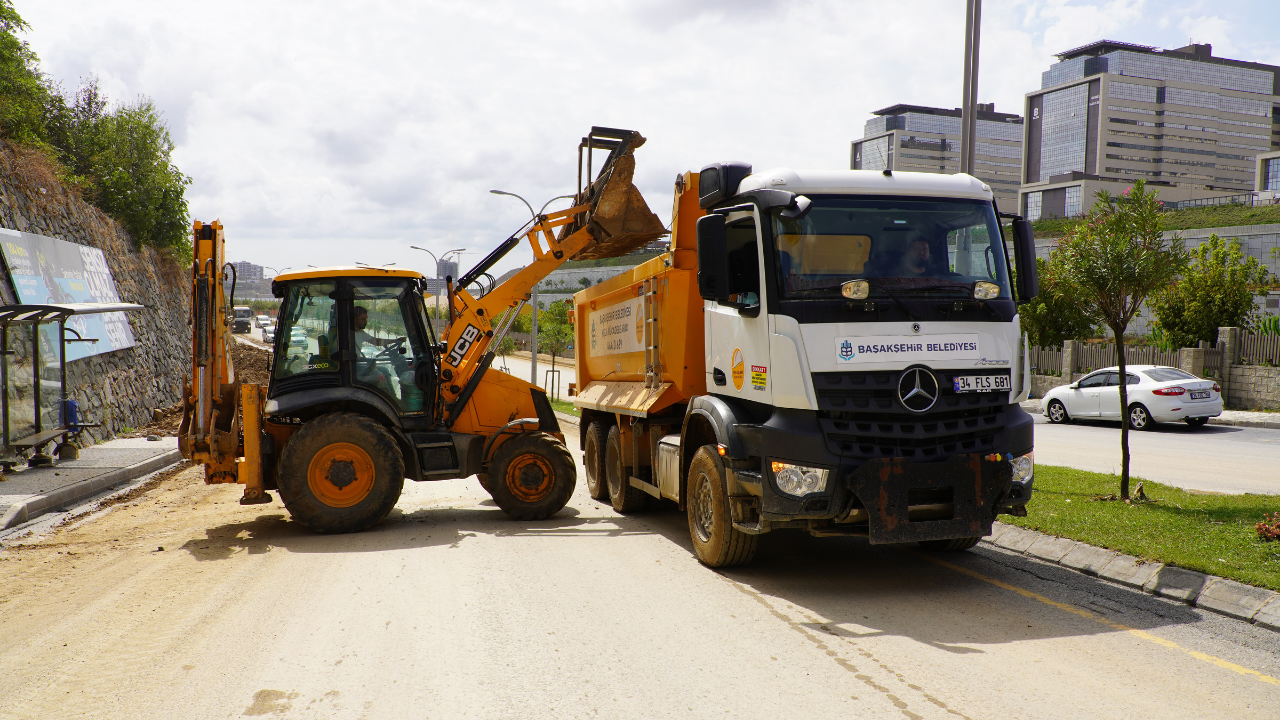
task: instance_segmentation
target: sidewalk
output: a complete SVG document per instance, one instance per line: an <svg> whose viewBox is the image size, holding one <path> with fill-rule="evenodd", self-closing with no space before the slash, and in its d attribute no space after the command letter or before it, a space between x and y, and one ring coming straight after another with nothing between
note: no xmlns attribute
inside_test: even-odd
<svg viewBox="0 0 1280 720"><path fill-rule="evenodd" d="M27 468L20 466L0 479L0 531L22 524L42 514L96 494L104 490L173 464L180 459L176 437L161 437L157 442L139 438L117 439L82 449L78 460L61 462L49 468Z"/></svg>
<svg viewBox="0 0 1280 720"><path fill-rule="evenodd" d="M1209 419L1208 424L1271 429L1280 429L1280 413L1272 412L1257 412L1233 410L1224 410L1220 416ZM1041 414L1041 400L1033 399L1021 403L1021 407L1028 413Z"/></svg>

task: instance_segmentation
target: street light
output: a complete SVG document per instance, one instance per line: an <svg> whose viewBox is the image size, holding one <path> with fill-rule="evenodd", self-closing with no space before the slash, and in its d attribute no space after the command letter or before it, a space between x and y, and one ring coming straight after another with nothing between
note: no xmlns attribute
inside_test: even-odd
<svg viewBox="0 0 1280 720"><path fill-rule="evenodd" d="M464 252L465 248L446 251L442 254L441 258L437 258L433 252L421 247L410 245L411 249L419 250L431 255L436 264L436 279L439 279L440 265L442 259L447 259L448 255L454 253L459 253ZM440 293L436 291L436 309L437 321L440 317L440 311L439 304Z"/></svg>
<svg viewBox="0 0 1280 720"><path fill-rule="evenodd" d="M273 276L277 276L292 268L291 266L283 268L278 270L275 268L268 266L262 266L267 270L272 270Z"/></svg>

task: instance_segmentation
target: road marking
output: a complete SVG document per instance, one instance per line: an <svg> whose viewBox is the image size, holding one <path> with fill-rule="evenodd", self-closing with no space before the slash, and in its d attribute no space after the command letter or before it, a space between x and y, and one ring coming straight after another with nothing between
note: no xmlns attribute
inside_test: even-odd
<svg viewBox="0 0 1280 720"><path fill-rule="evenodd" d="M1064 603L1059 602L1029 590L998 580L975 571L926 554L912 552L921 558L981 581L1068 612L1073 614L1128 633L1158 645L1179 651L1196 659L1239 674L1253 677L1263 683L1280 685L1280 679L1262 673L1207 654L1185 648L1169 640L1157 636L1148 632L1110 621L1092 612Z"/></svg>

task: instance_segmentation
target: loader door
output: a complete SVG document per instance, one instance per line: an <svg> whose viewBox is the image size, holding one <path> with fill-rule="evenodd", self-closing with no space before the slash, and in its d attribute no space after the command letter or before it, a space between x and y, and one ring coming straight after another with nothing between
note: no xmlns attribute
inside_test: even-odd
<svg viewBox="0 0 1280 720"><path fill-rule="evenodd" d="M340 385L339 364L332 358L337 334L337 302L332 298L336 285L335 280L299 281L289 285L282 307L275 339L273 378L273 395L308 388Z"/></svg>
<svg viewBox="0 0 1280 720"><path fill-rule="evenodd" d="M768 404L772 404L772 389L769 381L770 351L768 340L768 316L764 309L767 284L762 282L761 243L755 211L734 213L727 218L726 245L730 274L731 305L706 301L707 343L707 387L709 392Z"/></svg>
<svg viewBox="0 0 1280 720"><path fill-rule="evenodd" d="M422 320L421 298L412 283L402 280L363 279L349 281L353 299L348 345L351 354L353 382L376 392L392 403L402 415L429 413L433 399L418 386L424 384L430 388L434 383L421 383L424 373L434 378L434 365Z"/></svg>

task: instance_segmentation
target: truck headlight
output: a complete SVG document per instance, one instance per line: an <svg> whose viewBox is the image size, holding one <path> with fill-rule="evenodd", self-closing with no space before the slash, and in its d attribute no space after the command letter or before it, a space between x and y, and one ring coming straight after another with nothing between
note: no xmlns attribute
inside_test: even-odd
<svg viewBox="0 0 1280 720"><path fill-rule="evenodd" d="M1023 455L1011 458L1012 478L1015 483L1025 483L1031 480L1034 474L1034 451Z"/></svg>
<svg viewBox="0 0 1280 720"><path fill-rule="evenodd" d="M795 496L801 496L824 491L827 485L828 469L809 467L773 460L771 466L777 486L784 493Z"/></svg>
<svg viewBox="0 0 1280 720"><path fill-rule="evenodd" d="M979 281L974 283L973 295L974 299L984 300L997 299L1000 293L1000 286L994 283L982 281Z"/></svg>

